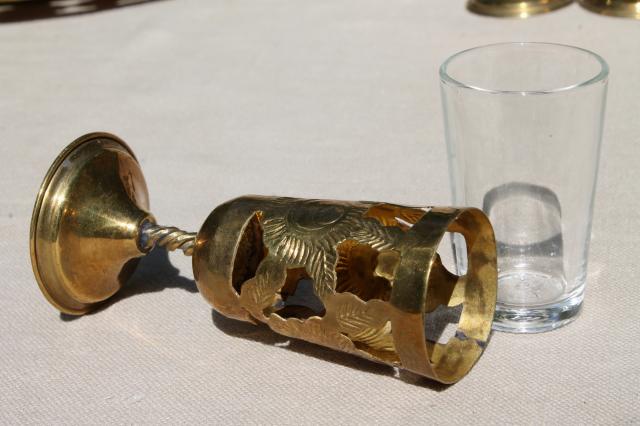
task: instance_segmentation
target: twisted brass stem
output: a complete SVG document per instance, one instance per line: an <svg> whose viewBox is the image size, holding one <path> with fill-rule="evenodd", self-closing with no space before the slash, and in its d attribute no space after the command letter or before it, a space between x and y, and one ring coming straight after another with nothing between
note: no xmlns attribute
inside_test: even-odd
<svg viewBox="0 0 640 426"><path fill-rule="evenodd" d="M148 222L143 225L141 235L141 245L145 251L149 250L156 246L164 247L168 250L173 251L177 249L182 250L185 255L192 256L195 243L196 233L182 230L176 227L167 227Z"/></svg>

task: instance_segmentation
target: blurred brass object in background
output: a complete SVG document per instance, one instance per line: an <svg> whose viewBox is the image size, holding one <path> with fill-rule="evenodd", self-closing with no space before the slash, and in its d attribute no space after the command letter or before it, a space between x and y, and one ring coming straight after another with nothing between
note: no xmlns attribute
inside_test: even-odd
<svg viewBox="0 0 640 426"><path fill-rule="evenodd" d="M491 224L482 211L474 208L408 207L388 203L339 201L250 196L234 199L215 208L197 234L158 225L150 213L146 184L137 159L123 140L106 133L91 133L73 142L57 157L46 176L34 206L30 238L33 270L44 296L61 312L80 316L112 297L124 285L133 272L139 259L157 245L192 256L194 276L200 293L219 313L238 320L265 324L275 332L407 370L443 383L455 383L468 373L488 343L495 309L497 288L496 242ZM466 270L457 275L445 267L437 250L448 231L466 241ZM445 311L457 331L448 338L441 333L429 334L427 330L444 325L436 319Z"/></svg>
<svg viewBox="0 0 640 426"><path fill-rule="evenodd" d="M468 10L479 14L500 17L511 17L526 18L532 15L537 14L546 13L571 4L574 0L531 0L527 1L507 0L469 0L467 5Z"/></svg>
<svg viewBox="0 0 640 426"><path fill-rule="evenodd" d="M586 9L603 15L619 17L624 17L640 19L640 1L632 0L579 0L579 4Z"/></svg>

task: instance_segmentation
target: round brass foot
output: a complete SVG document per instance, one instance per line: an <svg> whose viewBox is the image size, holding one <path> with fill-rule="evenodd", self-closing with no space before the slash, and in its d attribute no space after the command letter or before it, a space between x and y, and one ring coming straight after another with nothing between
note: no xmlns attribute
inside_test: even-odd
<svg viewBox="0 0 640 426"><path fill-rule="evenodd" d="M632 0L579 0L580 5L590 11L604 15L611 16L632 18L636 19L640 19L640 1Z"/></svg>
<svg viewBox="0 0 640 426"><path fill-rule="evenodd" d="M531 15L545 13L569 5L574 0L531 0L527 1L505 0L469 0L467 4L468 10L479 14L500 17L513 17L526 18Z"/></svg>
<svg viewBox="0 0 640 426"><path fill-rule="evenodd" d="M30 251L33 270L41 290L45 296L56 308L65 313L79 315L115 294L132 274L140 256L144 255L145 249L139 246L139 236L142 223L154 220L148 212L148 192L140 166L130 148L120 138L104 133L92 133L75 140L58 156L48 171L38 194L32 217L30 236Z"/></svg>

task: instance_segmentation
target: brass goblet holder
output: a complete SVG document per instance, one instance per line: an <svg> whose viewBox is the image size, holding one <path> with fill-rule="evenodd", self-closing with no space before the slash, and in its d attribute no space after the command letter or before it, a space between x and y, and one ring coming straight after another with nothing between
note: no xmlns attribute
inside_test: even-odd
<svg viewBox="0 0 640 426"><path fill-rule="evenodd" d="M192 256L194 276L200 293L220 314L243 321L265 323L275 332L402 368L444 383L454 383L464 376L482 353L490 333L495 306L497 277L495 240L490 222L480 210L469 208L414 208L385 203L329 201L253 196L240 197L216 207L196 234L158 225L150 213L146 182L133 152L121 139L107 133L93 133L77 139L58 156L46 175L35 204L31 226L30 247L33 270L44 296L61 312L81 316L115 294L131 276L139 259L157 245ZM425 316L440 306L462 306L456 334L446 343L432 343L425 338ZM446 232L461 233L467 244L467 273L460 277L445 269L436 250ZM313 281L313 292L322 305L317 310L291 302L300 282L305 279Z"/></svg>

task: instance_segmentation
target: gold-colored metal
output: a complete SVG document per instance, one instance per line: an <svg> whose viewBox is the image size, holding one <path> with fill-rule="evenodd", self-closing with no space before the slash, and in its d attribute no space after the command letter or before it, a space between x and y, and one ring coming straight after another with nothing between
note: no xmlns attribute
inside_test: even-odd
<svg viewBox="0 0 640 426"><path fill-rule="evenodd" d="M532 15L546 13L571 4L574 0L530 0L526 1L508 0L469 0L467 4L468 10L479 14L500 17L509 17L526 18Z"/></svg>
<svg viewBox="0 0 640 426"><path fill-rule="evenodd" d="M50 168L39 191L33 212L30 233L30 248L33 270L44 296L61 312L78 315L87 312L96 304L107 299L120 289L134 271L138 258L145 253L137 245L141 223L154 220L148 212L148 194L145 181L135 156L124 142L115 136L104 133L94 133L79 138L71 144L59 155Z"/></svg>
<svg viewBox="0 0 640 426"><path fill-rule="evenodd" d="M465 375L481 354L490 333L495 304L497 279L495 242L490 222L480 210L445 208L420 209L382 203L327 201L264 197L243 197L224 204L214 210L198 233L193 258L193 268L199 290L215 309L227 316L251 322L261 321L280 334L308 341L409 370L444 383L453 383ZM463 305L456 335L445 344L431 343L425 337L425 316L440 306L455 306ZM465 276L458 277L445 269L436 250L446 232L460 232L465 238L468 251L468 268ZM321 303L314 309L290 301L304 279L313 280L313 292Z"/></svg>
<svg viewBox="0 0 640 426"><path fill-rule="evenodd" d="M482 353L489 336L495 307L497 277L495 240L490 222L480 210L469 208L416 208L384 203L309 200L251 196L238 198L215 208L196 235L171 227L158 226L148 211L147 190L137 161L125 143L111 134L90 134L75 141L58 157L47 174L34 209L31 233L31 251L34 273L46 298L61 311L80 315L114 294L131 274L139 258L156 245L193 255L193 270L199 290L217 311L231 318L255 323L263 322L276 332L402 368L444 383L454 383L464 376ZM467 272L461 277L445 269L436 249L447 232L462 234L467 246ZM445 343L431 342L425 332L431 314L439 307L461 307L456 334ZM308 283L306 297L300 296Z"/></svg>
<svg viewBox="0 0 640 426"><path fill-rule="evenodd" d="M640 19L640 1L634 0L578 0L581 6L589 10L603 15L619 17L625 17L629 18Z"/></svg>
<svg viewBox="0 0 640 426"><path fill-rule="evenodd" d="M195 241L196 233L183 231L175 227L167 227L161 226L148 222L142 226L142 237L141 246L147 251L156 246L164 247L168 250L173 251L178 249L182 250L185 255L192 256Z"/></svg>

